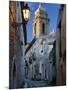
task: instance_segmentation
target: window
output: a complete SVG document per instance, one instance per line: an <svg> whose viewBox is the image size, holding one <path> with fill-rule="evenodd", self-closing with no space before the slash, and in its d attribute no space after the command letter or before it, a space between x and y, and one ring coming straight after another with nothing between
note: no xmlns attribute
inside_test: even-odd
<svg viewBox="0 0 68 90"><path fill-rule="evenodd" d="M45 71L45 79L46 77L46 69Z"/></svg>
<svg viewBox="0 0 68 90"><path fill-rule="evenodd" d="M13 75L15 78L16 74L16 69L15 64L14 62L13 71Z"/></svg>
<svg viewBox="0 0 68 90"><path fill-rule="evenodd" d="M34 28L35 31L35 35L36 33L36 22L35 25L35 30Z"/></svg>
<svg viewBox="0 0 68 90"><path fill-rule="evenodd" d="M23 45L23 41L20 41L21 45L22 47Z"/></svg>
<svg viewBox="0 0 68 90"><path fill-rule="evenodd" d="M43 50L41 50L41 53L43 53Z"/></svg>
<svg viewBox="0 0 68 90"><path fill-rule="evenodd" d="M19 7L19 2L17 2L17 7Z"/></svg>
<svg viewBox="0 0 68 90"><path fill-rule="evenodd" d="M44 22L42 25L42 35L44 33L45 27Z"/></svg>

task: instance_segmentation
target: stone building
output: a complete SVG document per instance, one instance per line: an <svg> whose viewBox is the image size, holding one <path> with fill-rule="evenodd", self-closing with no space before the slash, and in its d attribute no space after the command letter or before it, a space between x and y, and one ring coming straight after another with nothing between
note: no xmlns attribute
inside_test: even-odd
<svg viewBox="0 0 68 90"><path fill-rule="evenodd" d="M58 18L57 21L57 25L56 38L56 65L57 73L57 77L56 81L57 85L65 85L66 83L66 5L61 5L59 12Z"/></svg>
<svg viewBox="0 0 68 90"><path fill-rule="evenodd" d="M22 85L22 83L24 79L24 52L23 54L24 51L22 42L23 43L24 42L23 35L23 26L22 25L18 26L17 27L17 23L23 22L20 20L22 20L21 11L21 6L20 2L14 1L9 1L9 86L10 90L12 88L20 88Z"/></svg>
<svg viewBox="0 0 68 90"><path fill-rule="evenodd" d="M46 80L51 81L52 79L52 75L53 77L52 72L52 64L50 63L49 54L53 47L53 43L55 39L55 33L52 33L48 34L48 29L49 19L47 13L43 8L41 4L40 4L38 8L35 12L35 16L33 20L33 37L34 37L32 41L27 48L25 52L26 56L25 67L25 74L26 78L40 80Z"/></svg>
<svg viewBox="0 0 68 90"><path fill-rule="evenodd" d="M36 10L34 19L33 20L33 37L38 37L42 35L47 35L48 34L48 30L49 20L47 12L45 11L41 4L40 4L38 9Z"/></svg>

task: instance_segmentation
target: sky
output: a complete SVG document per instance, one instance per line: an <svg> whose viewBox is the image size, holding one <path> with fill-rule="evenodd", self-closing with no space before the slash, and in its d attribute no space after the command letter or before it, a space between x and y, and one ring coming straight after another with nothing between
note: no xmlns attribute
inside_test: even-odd
<svg viewBox="0 0 68 90"><path fill-rule="evenodd" d="M52 4L48 3L43 3L42 6L45 10L46 11L47 11L49 19L50 19L49 26L49 32L56 31L57 20L58 16L59 8L60 8L60 4L54 4L50 3ZM33 2L24 2L29 4L27 5L29 6L31 11L30 14L30 18L27 24L27 42L31 42L33 38L32 32L33 28L32 27L32 23L34 16L34 14L37 9L39 5L39 3L35 2L37 3Z"/></svg>

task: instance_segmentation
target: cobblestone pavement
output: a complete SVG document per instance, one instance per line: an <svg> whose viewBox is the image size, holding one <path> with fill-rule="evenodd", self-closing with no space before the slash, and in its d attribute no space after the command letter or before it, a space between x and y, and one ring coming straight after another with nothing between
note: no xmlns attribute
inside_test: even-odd
<svg viewBox="0 0 68 90"><path fill-rule="evenodd" d="M27 88L38 87L45 87L49 86L47 81L37 81L33 80L25 79L25 86L23 87Z"/></svg>

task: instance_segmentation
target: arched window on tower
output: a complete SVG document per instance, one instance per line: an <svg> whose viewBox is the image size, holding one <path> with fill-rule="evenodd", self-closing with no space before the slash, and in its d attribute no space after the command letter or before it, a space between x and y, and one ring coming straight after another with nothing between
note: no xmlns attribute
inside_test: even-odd
<svg viewBox="0 0 68 90"><path fill-rule="evenodd" d="M36 22L35 24L35 30L34 28L35 32L34 30L36 36Z"/></svg>
<svg viewBox="0 0 68 90"><path fill-rule="evenodd" d="M43 23L42 23L42 34L44 34L45 30L44 32L45 28L45 24Z"/></svg>

